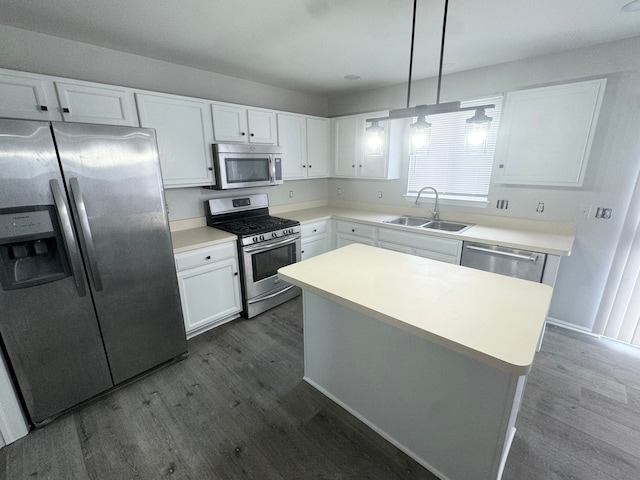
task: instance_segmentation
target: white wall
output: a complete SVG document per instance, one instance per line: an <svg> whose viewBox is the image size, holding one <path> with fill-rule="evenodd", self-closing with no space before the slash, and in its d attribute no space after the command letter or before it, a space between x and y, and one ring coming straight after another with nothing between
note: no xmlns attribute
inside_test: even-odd
<svg viewBox="0 0 640 480"><path fill-rule="evenodd" d="M0 25L0 67L4 68L137 88L189 96L313 115L327 116L327 98L302 93L161 61L15 28Z"/></svg>
<svg viewBox="0 0 640 480"><path fill-rule="evenodd" d="M489 207L483 209L442 206L442 215L464 212L573 223L577 224L577 235L572 255L562 260L550 312L551 317L587 330L593 327L606 279L640 167L640 40L639 36L627 40L444 76L442 84L442 101L460 100L543 85L606 77L608 81L584 184L582 188L555 188L490 185ZM401 180L383 182L334 179L329 180L329 197L333 199L389 205L408 206L402 195L406 192L408 160L405 155ZM406 106L406 84L328 99L330 116L336 116ZM433 103L435 99L435 79L415 83L412 88L414 103ZM609 220L595 219L593 215L597 206L613 208L613 217ZM593 205L592 216L588 219L577 218L581 205ZM495 209L496 199L509 199L509 210ZM545 203L545 212L534 212L539 201ZM377 199L378 190L383 192L383 199ZM336 195L339 186L342 192L341 196Z"/></svg>

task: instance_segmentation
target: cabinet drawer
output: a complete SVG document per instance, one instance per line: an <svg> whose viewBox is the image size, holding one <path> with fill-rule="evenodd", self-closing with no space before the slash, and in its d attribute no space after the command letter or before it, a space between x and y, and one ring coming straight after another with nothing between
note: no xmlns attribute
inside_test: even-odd
<svg viewBox="0 0 640 480"><path fill-rule="evenodd" d="M398 244L451 256L458 257L461 251L462 241L419 233L410 233L398 231L390 229L380 228L378 233L379 241L388 242Z"/></svg>
<svg viewBox="0 0 640 480"><path fill-rule="evenodd" d="M303 238L315 235L322 234L326 233L327 227L327 221L322 221L301 225L301 233Z"/></svg>
<svg viewBox="0 0 640 480"><path fill-rule="evenodd" d="M357 223L338 221L337 224L337 232L346 234L366 237L371 239L375 239L376 227Z"/></svg>
<svg viewBox="0 0 640 480"><path fill-rule="evenodd" d="M175 255L176 269L179 271L195 267L204 265L227 258L234 258L236 255L236 242L229 242L222 244L198 249L187 252L183 252Z"/></svg>

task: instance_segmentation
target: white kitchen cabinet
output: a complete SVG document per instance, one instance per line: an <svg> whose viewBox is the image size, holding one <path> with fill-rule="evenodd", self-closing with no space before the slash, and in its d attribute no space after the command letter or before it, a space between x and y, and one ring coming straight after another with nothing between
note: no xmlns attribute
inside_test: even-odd
<svg viewBox="0 0 640 480"><path fill-rule="evenodd" d="M139 126L135 104L134 94L132 90L120 87L110 86L99 86L91 83L64 80L64 82L56 81L55 85L64 121L73 122L129 126Z"/></svg>
<svg viewBox="0 0 640 480"><path fill-rule="evenodd" d="M170 95L158 94L143 94L137 93L136 98L140 122L140 126L155 128L156 132L164 185L168 188L213 185L215 181L213 173L212 154L213 133L211 117L208 102Z"/></svg>
<svg viewBox="0 0 640 480"><path fill-rule="evenodd" d="M303 260L325 253L330 250L330 244L329 221L325 220L301 225L301 256Z"/></svg>
<svg viewBox="0 0 640 480"><path fill-rule="evenodd" d="M2 70L0 74L0 116L11 118L76 122L131 126L138 126L133 91L126 88L58 78L47 76Z"/></svg>
<svg viewBox="0 0 640 480"><path fill-rule="evenodd" d="M49 120L58 121L62 119L53 83L49 77L33 74L4 70L0 70L0 117L37 120Z"/></svg>
<svg viewBox="0 0 640 480"><path fill-rule="evenodd" d="M458 240L420 233L414 233L385 228L379 228L377 233L378 243L379 247L445 262L459 265L462 251L462 241Z"/></svg>
<svg viewBox="0 0 640 480"><path fill-rule="evenodd" d="M353 222L337 221L336 224L336 249L354 243L359 243L372 246L376 246L376 227Z"/></svg>
<svg viewBox="0 0 640 480"><path fill-rule="evenodd" d="M180 294L187 338L190 338L236 317L242 309L236 243L232 241L227 243L176 254L175 257Z"/></svg>
<svg viewBox="0 0 640 480"><path fill-rule="evenodd" d="M269 110L248 108L243 106L232 105L219 103L213 103L211 106L213 121L214 141L219 142L246 143L275 144L277 141L277 128L275 112Z"/></svg>
<svg viewBox="0 0 640 480"><path fill-rule="evenodd" d="M510 92L506 95L495 154L495 178L497 183L578 187L582 185L607 79L597 80Z"/></svg>
<svg viewBox="0 0 640 480"><path fill-rule="evenodd" d="M380 121L379 125L384 128L383 139L383 146L381 155L368 155L365 147L366 135L365 130L371 124L365 121L369 118L382 117L387 117L387 112L376 112L367 114L342 117L333 119L333 177L339 177L373 179L392 179L399 178L400 172L400 157L396 148L391 145L391 124L387 121Z"/></svg>
<svg viewBox="0 0 640 480"><path fill-rule="evenodd" d="M329 131L327 119L308 117L298 115L279 113L277 116L278 144L283 149L283 179L319 178L328 176L329 172L328 152L329 148Z"/></svg>
<svg viewBox="0 0 640 480"><path fill-rule="evenodd" d="M319 178L324 177L328 177L330 173L330 122L327 118L307 117L306 122L307 146L307 177Z"/></svg>

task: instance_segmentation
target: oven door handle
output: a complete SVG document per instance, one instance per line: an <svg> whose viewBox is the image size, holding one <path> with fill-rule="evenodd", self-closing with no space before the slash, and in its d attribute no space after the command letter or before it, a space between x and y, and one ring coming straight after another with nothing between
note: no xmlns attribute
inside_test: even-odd
<svg viewBox="0 0 640 480"><path fill-rule="evenodd" d="M293 236L289 236L282 240L265 242L261 243L257 246L244 247L244 252L249 253L257 253L262 251L266 251L275 247L287 244L294 243L302 237L298 234Z"/></svg>
<svg viewBox="0 0 640 480"><path fill-rule="evenodd" d="M254 304L268 299L273 298L286 292L290 290L296 286L294 285L289 285L289 286L272 294L255 298L246 302L249 304Z"/></svg>

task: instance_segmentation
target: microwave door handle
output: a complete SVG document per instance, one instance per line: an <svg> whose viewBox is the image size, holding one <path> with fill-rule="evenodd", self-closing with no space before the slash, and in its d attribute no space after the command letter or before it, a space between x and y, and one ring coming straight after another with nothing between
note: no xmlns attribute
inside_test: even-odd
<svg viewBox="0 0 640 480"><path fill-rule="evenodd" d="M269 154L270 178L270 183L273 184L275 183L276 170L274 158L273 154Z"/></svg>

